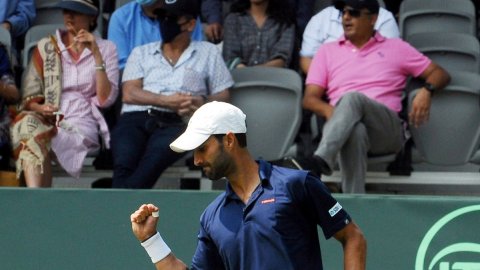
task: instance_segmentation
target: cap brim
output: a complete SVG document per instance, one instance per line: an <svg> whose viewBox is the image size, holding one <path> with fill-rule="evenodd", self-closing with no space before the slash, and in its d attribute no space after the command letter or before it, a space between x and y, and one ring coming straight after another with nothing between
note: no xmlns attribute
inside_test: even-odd
<svg viewBox="0 0 480 270"><path fill-rule="evenodd" d="M174 151L180 153L187 151L190 151L198 147L206 141L210 136L211 135L202 134L191 132L190 133L188 129L174 141L170 144L170 148Z"/></svg>
<svg viewBox="0 0 480 270"><path fill-rule="evenodd" d="M57 4L56 7L67 10L69 10L77 12L88 15L92 15L94 16L98 14L98 11L97 11L92 8L90 8L81 3L79 3L72 1L62 1Z"/></svg>

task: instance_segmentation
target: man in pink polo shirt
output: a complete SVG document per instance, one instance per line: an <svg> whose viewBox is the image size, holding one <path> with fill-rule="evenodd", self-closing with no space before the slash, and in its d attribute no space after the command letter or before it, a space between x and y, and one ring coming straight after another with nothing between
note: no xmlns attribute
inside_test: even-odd
<svg viewBox="0 0 480 270"><path fill-rule="evenodd" d="M322 139L313 156L314 165L322 174L330 175L335 164L337 154L339 154L339 163L342 176L342 189L344 193L365 193L365 175L367 167L367 153L378 155L398 152L402 147L404 141L402 124L398 114L402 109L401 98L408 76L419 77L425 81L424 87L419 91L414 100L412 109L409 113L409 122L416 126L428 121L432 93L448 85L450 78L447 72L400 38L386 39L373 29L380 9L377 0L336 0L335 7L341 11L344 34L339 40L321 46L314 57L307 76L303 107L326 119ZM330 102L322 100L325 95Z"/></svg>

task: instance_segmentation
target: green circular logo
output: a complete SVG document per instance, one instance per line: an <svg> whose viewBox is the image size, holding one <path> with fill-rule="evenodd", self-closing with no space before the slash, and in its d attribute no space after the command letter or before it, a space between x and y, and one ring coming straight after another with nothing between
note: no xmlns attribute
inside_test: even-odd
<svg viewBox="0 0 480 270"><path fill-rule="evenodd" d="M417 252L415 266L415 270L480 270L480 243L462 242L451 244L437 252L428 263L428 268L425 268L427 262L425 262L427 251L433 240L438 234L442 228L456 219L466 214L471 213L476 211L480 211L480 205L472 205L455 210L446 215L439 220L432 226L424 237ZM460 253L476 254L476 261L449 262L443 262L442 259L449 255L457 254ZM480 234L480 231L475 231L476 235Z"/></svg>

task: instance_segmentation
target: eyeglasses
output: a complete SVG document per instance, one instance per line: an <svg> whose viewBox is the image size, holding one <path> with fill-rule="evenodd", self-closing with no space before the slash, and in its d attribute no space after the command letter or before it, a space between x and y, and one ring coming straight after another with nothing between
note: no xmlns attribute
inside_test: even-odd
<svg viewBox="0 0 480 270"><path fill-rule="evenodd" d="M341 13L342 13L341 15L347 14L352 17L357 18L361 16L363 14L369 15L373 13L367 11L363 11L359 9L349 8L344 8Z"/></svg>

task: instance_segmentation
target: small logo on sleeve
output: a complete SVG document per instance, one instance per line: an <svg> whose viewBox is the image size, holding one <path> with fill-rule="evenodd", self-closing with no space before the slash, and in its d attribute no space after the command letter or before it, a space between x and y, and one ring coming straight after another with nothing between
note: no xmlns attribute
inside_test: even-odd
<svg viewBox="0 0 480 270"><path fill-rule="evenodd" d="M271 199L266 199L261 201L261 205L262 204L274 203L275 202L275 198L269 198Z"/></svg>
<svg viewBox="0 0 480 270"><path fill-rule="evenodd" d="M332 217L336 215L342 208L342 206L337 202L329 211L330 216Z"/></svg>

